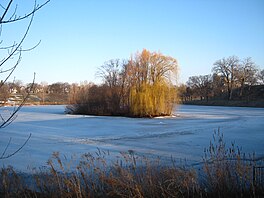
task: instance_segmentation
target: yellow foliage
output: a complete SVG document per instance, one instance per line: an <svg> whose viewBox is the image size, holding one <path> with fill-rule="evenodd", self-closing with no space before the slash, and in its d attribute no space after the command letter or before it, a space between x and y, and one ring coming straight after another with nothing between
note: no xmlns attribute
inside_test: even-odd
<svg viewBox="0 0 264 198"><path fill-rule="evenodd" d="M141 54L137 54L133 61L132 58L127 68L132 76L132 79L130 75L129 78L135 81L130 83L133 85L130 91L130 113L134 116L145 117L149 117L163 115L170 115L175 101L176 101L176 92L171 81L176 76L178 68L177 61L170 57L165 56L159 53L152 53L144 49Z"/></svg>
<svg viewBox="0 0 264 198"><path fill-rule="evenodd" d="M174 88L169 86L165 83L160 83L158 82L154 84L143 84L139 90L137 91L136 87L132 87L130 97L131 105L130 103L131 110L131 114L135 116L144 117L149 117L163 115L170 115L175 101L176 95L175 89Z"/></svg>

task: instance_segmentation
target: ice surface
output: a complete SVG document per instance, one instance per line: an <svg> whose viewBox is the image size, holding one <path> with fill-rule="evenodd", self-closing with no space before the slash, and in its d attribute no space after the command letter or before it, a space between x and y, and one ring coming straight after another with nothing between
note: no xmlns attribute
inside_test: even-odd
<svg viewBox="0 0 264 198"><path fill-rule="evenodd" d="M31 132L32 136L24 148L14 156L6 160L1 160L0 165L3 166L11 165L20 170L24 171L31 168L45 166L47 161L53 152L57 151L66 156L79 155L89 152L95 152L97 148L108 150L114 155L120 152L132 150L139 155L156 156L160 156L165 160L170 160L171 157L185 159L192 161L201 161L202 159L204 148L208 146L214 131L220 129L224 134L227 144L235 141L236 145L242 146L244 152L256 152L258 156L264 156L264 109L260 108L220 107L198 106L180 105L175 110L175 116L171 117L163 117L152 119L94 116L68 115L64 115L64 106L26 106L22 108L14 122L6 128L0 129L1 136L0 143L0 152L3 152L8 142L10 137L13 138L8 150L9 153L20 147ZM10 107L0 108L2 115L6 115L13 109Z"/></svg>

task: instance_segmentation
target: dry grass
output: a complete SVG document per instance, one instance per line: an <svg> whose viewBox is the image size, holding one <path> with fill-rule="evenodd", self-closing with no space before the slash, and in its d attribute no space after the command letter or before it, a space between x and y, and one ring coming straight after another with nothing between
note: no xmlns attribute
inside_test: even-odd
<svg viewBox="0 0 264 198"><path fill-rule="evenodd" d="M237 147L233 142L230 147L226 147L223 135L219 131L214 133L213 142L210 142L209 148L205 150L204 165L204 177L203 188L209 192L210 196L217 197L254 197L257 195L263 195L264 183L255 184L253 176L254 167L259 163L263 164L263 160L256 160L254 153L253 155L242 153L242 148Z"/></svg>
<svg viewBox="0 0 264 198"><path fill-rule="evenodd" d="M203 169L186 168L183 166L165 166L159 159L155 160L137 156L132 150L122 154L113 161L109 162L109 158L113 158L109 153L100 150L93 154L84 154L81 158L79 164L73 168L73 163L69 160L60 156L59 153L54 153L48 162L49 168L44 170L32 171L30 178L18 173L11 167L6 168L1 170L0 197L74 197L78 198L87 197L171 197L264 197L264 186L263 181L259 183L255 183L252 177L253 167L258 163L253 156L242 154L240 149L233 144L227 148L223 139L223 135L218 132L214 134L214 139L210 144L209 148L205 150Z"/></svg>

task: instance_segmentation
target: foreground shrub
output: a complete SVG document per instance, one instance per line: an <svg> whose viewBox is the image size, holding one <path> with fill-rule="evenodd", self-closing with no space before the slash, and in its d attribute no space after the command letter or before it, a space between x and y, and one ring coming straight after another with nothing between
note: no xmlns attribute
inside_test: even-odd
<svg viewBox="0 0 264 198"><path fill-rule="evenodd" d="M144 157L139 157L131 150L126 153L122 153L115 158L107 152L99 150L93 154L88 153L83 155L79 161L78 165L74 165L75 160L69 160L59 155L59 153L54 153L48 163L48 168L33 171L30 175L18 173L11 167L1 169L0 197L5 197L155 197L242 197L263 197L264 193L263 174L261 179L257 181L253 173L256 166L264 161L258 160L253 156L242 154L240 149L233 144L227 148L222 135L219 132L214 134L214 139L210 144L209 148L205 150L205 154L202 165L197 168L187 168L187 166L171 164L165 166L159 158L155 160Z"/></svg>

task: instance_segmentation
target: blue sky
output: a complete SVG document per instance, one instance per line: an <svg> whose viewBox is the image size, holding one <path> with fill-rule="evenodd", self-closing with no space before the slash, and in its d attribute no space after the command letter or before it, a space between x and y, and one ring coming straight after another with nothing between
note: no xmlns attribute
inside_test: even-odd
<svg viewBox="0 0 264 198"><path fill-rule="evenodd" d="M145 48L151 51L157 51L177 59L180 67L180 82L186 82L189 76L209 74L215 61L224 57L235 55L241 58L251 57L260 68L264 69L264 0L110 0L80 0L76 1L64 0L52 0L49 4L37 13L27 39L24 44L25 48L33 46L41 39L41 44L31 52L24 53L22 61L15 73L16 78L26 83L31 82L34 71L37 75L36 82L45 81L49 83L60 82L79 82L87 80L98 83L100 79L95 76L98 67L108 60L116 58L129 58L132 54ZM8 35L8 39L14 40L23 29L23 24L14 26L11 30L5 27L4 32ZM18 8L26 9L33 5L28 1ZM2 39L6 38L3 33Z"/></svg>

